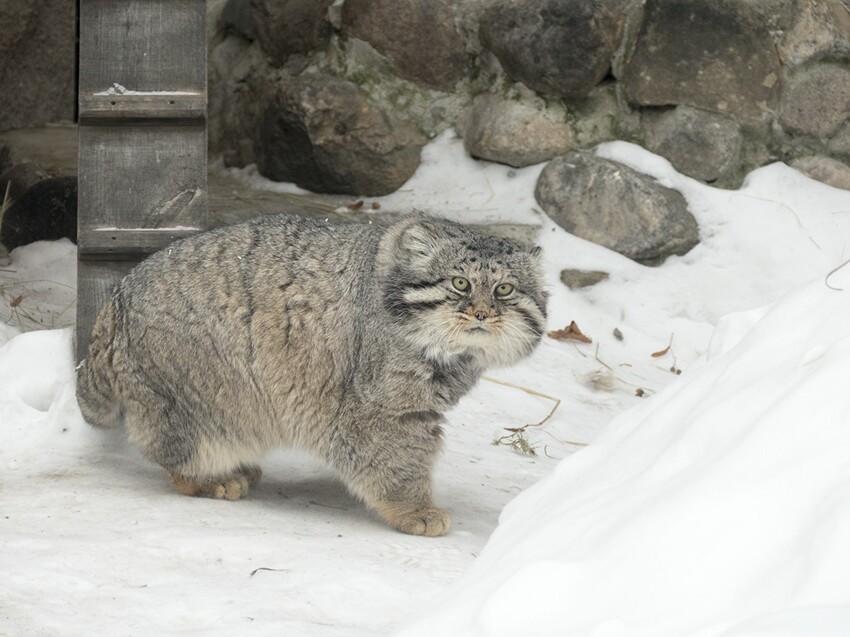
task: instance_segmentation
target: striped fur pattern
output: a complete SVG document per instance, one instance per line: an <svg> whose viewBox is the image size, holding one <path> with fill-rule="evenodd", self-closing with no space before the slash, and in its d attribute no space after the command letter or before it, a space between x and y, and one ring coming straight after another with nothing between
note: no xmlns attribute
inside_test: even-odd
<svg viewBox="0 0 850 637"><path fill-rule="evenodd" d="M532 353L544 329L546 300L537 249L527 249L443 219L415 214L389 225L334 224L284 215L268 217L200 234L176 243L139 264L119 285L94 324L89 354L78 370L77 398L84 417L95 426L113 426L123 420L130 438L150 460L162 465L179 493L239 500L260 478L260 459L271 449L286 445L310 451L332 465L348 488L395 528L408 533L434 536L449 531L450 516L431 501L430 471L441 442L443 414L474 386L485 368L511 364Z"/></svg>

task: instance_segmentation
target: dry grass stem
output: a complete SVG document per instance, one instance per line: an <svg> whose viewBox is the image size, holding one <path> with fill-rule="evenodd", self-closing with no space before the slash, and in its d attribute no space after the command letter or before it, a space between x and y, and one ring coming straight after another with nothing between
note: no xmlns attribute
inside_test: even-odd
<svg viewBox="0 0 850 637"><path fill-rule="evenodd" d="M541 427L551 418L561 403L560 399L523 386L500 380L487 376L482 376L483 380L522 391L530 395L554 402L553 406L543 419L536 423L531 423L518 427L504 427L509 433L493 440L492 445L497 446L502 445L509 446L519 453L526 455L537 456L536 447L529 442L526 436L526 430L530 427Z"/></svg>
<svg viewBox="0 0 850 637"><path fill-rule="evenodd" d="M629 382L618 376L614 368L609 365L599 357L599 345L598 342L594 353L594 357L597 362L609 370L613 374L614 379L628 386L636 388L645 393L650 392L655 393L655 390Z"/></svg>
<svg viewBox="0 0 850 637"><path fill-rule="evenodd" d="M850 259L848 259L832 270L827 274L824 281L826 286L831 289L837 291L843 291L843 288L838 288L832 285L830 285L829 280L831 276L849 264L850 264Z"/></svg>

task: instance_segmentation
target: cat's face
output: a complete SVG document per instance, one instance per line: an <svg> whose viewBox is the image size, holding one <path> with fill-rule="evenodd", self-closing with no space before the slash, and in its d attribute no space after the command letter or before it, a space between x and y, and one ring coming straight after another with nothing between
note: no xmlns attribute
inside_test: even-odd
<svg viewBox="0 0 850 637"><path fill-rule="evenodd" d="M537 249L524 249L509 241L479 234L463 226L444 220L421 218L405 227L398 239L385 283L385 305L393 316L411 330L409 338L435 360L469 352L487 366L509 365L529 354L539 341L545 325L546 300Z"/></svg>

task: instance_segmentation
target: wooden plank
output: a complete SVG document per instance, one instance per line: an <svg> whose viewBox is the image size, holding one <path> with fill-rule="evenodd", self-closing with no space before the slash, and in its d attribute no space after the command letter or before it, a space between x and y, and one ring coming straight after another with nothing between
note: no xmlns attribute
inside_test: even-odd
<svg viewBox="0 0 850 637"><path fill-rule="evenodd" d="M100 307L109 297L114 286L144 256L187 234L207 227L206 42L205 0L80 0L79 153L77 355L82 359L87 351L90 330Z"/></svg>
<svg viewBox="0 0 850 637"><path fill-rule="evenodd" d="M94 324L97 314L104 303L110 298L115 287L137 262L133 261L94 261L80 260L78 264L77 315L77 328L76 345L77 361L82 360L87 354L91 330Z"/></svg>
<svg viewBox="0 0 850 637"><path fill-rule="evenodd" d="M80 10L80 50L79 93L83 96L105 91L118 85L132 91L171 91L180 90L206 92L206 63L205 2L197 0L82 0Z"/></svg>
<svg viewBox="0 0 850 637"><path fill-rule="evenodd" d="M203 120L206 116L206 97L203 93L191 92L165 92L148 94L116 94L102 93L79 96L79 118L81 123L90 125L101 122L114 125L127 124L145 124L158 125L182 122L186 120Z"/></svg>
<svg viewBox="0 0 850 637"><path fill-rule="evenodd" d="M91 230L81 236L78 245L79 252L86 259L138 260L163 248L174 241L194 234L200 229L193 227L177 227L173 228L140 228L136 229L116 228L99 228Z"/></svg>
<svg viewBox="0 0 850 637"><path fill-rule="evenodd" d="M130 228L150 228L183 226L203 229L207 227L206 126L149 126L129 125L125 126L80 126L79 211L78 235L82 241L89 230L101 227Z"/></svg>

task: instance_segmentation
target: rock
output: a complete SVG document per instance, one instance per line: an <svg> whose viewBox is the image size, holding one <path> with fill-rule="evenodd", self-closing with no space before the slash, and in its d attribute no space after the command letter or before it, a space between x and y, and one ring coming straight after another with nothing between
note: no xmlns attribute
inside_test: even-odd
<svg viewBox="0 0 850 637"><path fill-rule="evenodd" d="M626 95L631 102L642 106L687 105L697 108L728 114L741 123L758 124L776 107L780 92L780 65L771 34L761 13L745 2L718 0L714 2L694 2L690 0L647 0L643 22L632 54L626 63L622 80Z"/></svg>
<svg viewBox="0 0 850 637"><path fill-rule="evenodd" d="M778 121L786 132L801 135L806 135L823 139L831 136L850 116L850 69L837 64L822 64L800 72L789 84L783 95Z"/></svg>
<svg viewBox="0 0 850 637"><path fill-rule="evenodd" d="M671 254L684 255L699 242L698 226L680 192L662 186L650 177L619 163L579 152L571 152L550 161L539 176L535 191L536 200L553 220L570 233L609 248L645 265L655 265Z"/></svg>
<svg viewBox="0 0 850 637"><path fill-rule="evenodd" d="M267 101L266 95L276 86L275 69L267 65L258 42L250 44L240 37L229 36L214 44L209 54L208 91L208 125L209 153L222 156L226 166L241 167L255 162L254 149L254 139L257 134L261 105Z"/></svg>
<svg viewBox="0 0 850 637"><path fill-rule="evenodd" d="M569 150L572 146L573 136L571 128L565 123L562 111L560 120L526 102L504 99L488 93L475 98L464 120L461 132L467 152L474 157L519 167L540 163Z"/></svg>
<svg viewBox="0 0 850 637"><path fill-rule="evenodd" d="M327 16L329 6L334 0L250 0L253 27L257 39L273 64L280 67L290 55L297 53L307 53L321 46L329 40L331 29Z"/></svg>
<svg viewBox="0 0 850 637"><path fill-rule="evenodd" d="M646 142L648 149L668 159L679 172L694 178L710 183L715 181L728 170L737 163L742 143L742 136L740 126L728 117L686 106L680 106L658 115L650 124Z"/></svg>
<svg viewBox="0 0 850 637"><path fill-rule="evenodd" d="M797 17L792 27L783 30L783 36L777 45L778 53L783 64L795 66L805 62L827 58L846 58L850 53L850 15L846 3L838 2L834 0L795 0L793 14Z"/></svg>
<svg viewBox="0 0 850 637"><path fill-rule="evenodd" d="M545 95L572 98L583 98L603 79L610 69L612 57L622 37L624 17L616 3L610 1L593 3L582 0L503 0L493 5L482 17L479 34L482 44L498 58L508 76Z"/></svg>
<svg viewBox="0 0 850 637"><path fill-rule="evenodd" d="M227 0L221 12L221 22L224 27L230 29L245 38L252 41L256 39L256 31L254 26L251 0Z"/></svg>
<svg viewBox="0 0 850 637"><path fill-rule="evenodd" d="M77 177L58 177L44 180L37 183L28 190L5 211L0 228L0 243L10 251L18 247L40 240L55 240L67 237L76 242L77 216Z"/></svg>
<svg viewBox="0 0 850 637"><path fill-rule="evenodd" d="M560 274L561 281L570 289L578 289L594 285L609 278L609 273L603 271L568 269L563 269Z"/></svg>
<svg viewBox="0 0 850 637"><path fill-rule="evenodd" d="M833 134L827 145L828 151L834 156L845 161L850 162L850 121L841 126L835 134Z"/></svg>
<svg viewBox="0 0 850 637"><path fill-rule="evenodd" d="M316 192L373 196L385 195L399 188L413 173L419 164L420 152L425 140L412 126L369 104L357 86L350 82L325 76L305 75L280 86L263 110L256 139L255 150L258 168L261 174L274 180L295 182L299 186Z"/></svg>
<svg viewBox="0 0 850 637"><path fill-rule="evenodd" d="M442 91L451 91L466 74L469 63L463 40L455 27L454 2L449 0L346 0L342 7L342 21L343 31L347 36L359 38L367 42L391 61L402 77L423 86Z"/></svg>
<svg viewBox="0 0 850 637"><path fill-rule="evenodd" d="M50 177L46 172L32 162L22 162L12 166L0 174L0 202L2 202L8 191L9 202L20 198L26 191L36 183Z"/></svg>
<svg viewBox="0 0 850 637"><path fill-rule="evenodd" d="M806 156L791 161L790 165L813 179L834 187L843 189L850 190L850 166L830 157L822 156Z"/></svg>
<svg viewBox="0 0 850 637"><path fill-rule="evenodd" d="M75 3L64 0L44 0L36 3L29 0L6 0L0 3L0 23L3 27L0 52L0 131L36 126L49 122L73 121L76 99L75 79L76 43L76 18Z"/></svg>

